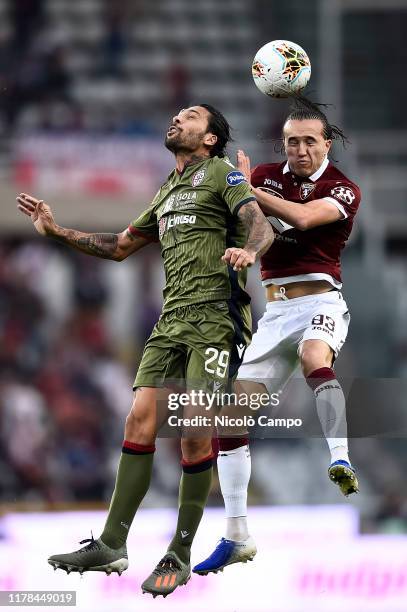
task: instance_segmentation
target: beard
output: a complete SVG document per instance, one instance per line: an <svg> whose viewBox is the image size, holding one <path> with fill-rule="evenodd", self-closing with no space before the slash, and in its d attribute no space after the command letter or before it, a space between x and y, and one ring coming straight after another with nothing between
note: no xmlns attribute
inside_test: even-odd
<svg viewBox="0 0 407 612"><path fill-rule="evenodd" d="M175 154L184 149L183 143L182 143L180 138L180 134L175 134L177 135L170 136L166 136L164 142L165 147L171 152Z"/></svg>
<svg viewBox="0 0 407 612"><path fill-rule="evenodd" d="M178 132L171 136L166 136L164 142L165 147L174 154L181 153L190 153L195 151L200 145L205 134L205 132L197 134L183 134L183 132Z"/></svg>

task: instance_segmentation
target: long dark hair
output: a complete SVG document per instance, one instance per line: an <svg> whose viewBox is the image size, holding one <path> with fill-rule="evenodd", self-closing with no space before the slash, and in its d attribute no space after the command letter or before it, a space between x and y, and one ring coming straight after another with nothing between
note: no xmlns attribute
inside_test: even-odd
<svg viewBox="0 0 407 612"><path fill-rule="evenodd" d="M323 126L323 136L325 140L331 140L335 141L340 140L345 149L349 141L342 129L335 125L330 124L325 114L321 109L326 108L330 105L320 103L316 103L303 96L296 96L293 100L289 113L284 122L284 126L289 120L302 120L315 119L320 120Z"/></svg>
<svg viewBox="0 0 407 612"><path fill-rule="evenodd" d="M217 142L212 147L210 153L211 157L217 156L222 157L226 157L226 147L228 142L232 141L231 132L231 127L223 114L211 105L203 103L197 105L204 108L209 112L208 131L217 136Z"/></svg>

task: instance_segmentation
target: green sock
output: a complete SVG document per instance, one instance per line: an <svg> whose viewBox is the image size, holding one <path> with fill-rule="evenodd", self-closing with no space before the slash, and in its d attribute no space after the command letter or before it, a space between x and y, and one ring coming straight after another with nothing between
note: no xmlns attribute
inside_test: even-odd
<svg viewBox="0 0 407 612"><path fill-rule="evenodd" d="M115 549L119 548L125 544L131 525L137 510L149 487L151 476L155 446L138 445L125 441L123 447L118 468L115 487L112 497L107 518L101 539L107 546Z"/></svg>
<svg viewBox="0 0 407 612"><path fill-rule="evenodd" d="M179 508L176 532L168 548L168 551L174 551L183 562L189 563L191 546L203 514L204 509L210 490L212 478L212 458L191 466L184 466L179 489Z"/></svg>

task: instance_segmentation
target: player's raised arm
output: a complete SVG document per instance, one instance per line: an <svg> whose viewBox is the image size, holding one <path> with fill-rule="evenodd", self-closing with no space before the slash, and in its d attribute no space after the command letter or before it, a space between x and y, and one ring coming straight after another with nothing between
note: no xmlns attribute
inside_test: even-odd
<svg viewBox="0 0 407 612"><path fill-rule="evenodd" d="M238 215L247 229L248 234L246 243L243 248L227 248L222 260L231 265L235 271L239 271L254 264L257 258L267 251L271 245L274 239L274 233L256 201L253 200L243 205L239 210Z"/></svg>
<svg viewBox="0 0 407 612"><path fill-rule="evenodd" d="M112 260L121 261L132 253L149 244L150 240L141 236L135 236L127 229L118 234L112 233L86 233L56 225L51 208L45 202L23 193L17 197L18 208L21 212L30 217L37 232L44 236L48 236L90 255Z"/></svg>

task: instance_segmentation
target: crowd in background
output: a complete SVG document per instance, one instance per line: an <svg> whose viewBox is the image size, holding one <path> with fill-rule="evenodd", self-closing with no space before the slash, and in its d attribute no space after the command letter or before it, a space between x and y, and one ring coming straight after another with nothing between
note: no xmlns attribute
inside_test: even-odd
<svg viewBox="0 0 407 612"><path fill-rule="evenodd" d="M100 30L96 42L89 48L85 42L77 49L74 36L54 33L47 4L44 0L2 0L2 5L5 9L3 15L8 26L0 30L0 127L5 136L10 136L19 131L36 130L44 132L79 131L91 131L132 135L156 133L151 111L138 104L125 104L120 98L109 103L85 104L73 92L79 72L75 65L75 53L81 52L88 64L85 73L86 79L97 85L103 83L125 83L131 80L132 74L126 65L126 55L130 46L129 27L144 15L148 4L143 0L113 4L103 1L96 4L95 16ZM168 49L169 64L161 83L162 98L160 102L161 112L187 104L189 99L189 73L182 59L182 48L175 46ZM81 14L72 4L70 16L73 29Z"/></svg>

